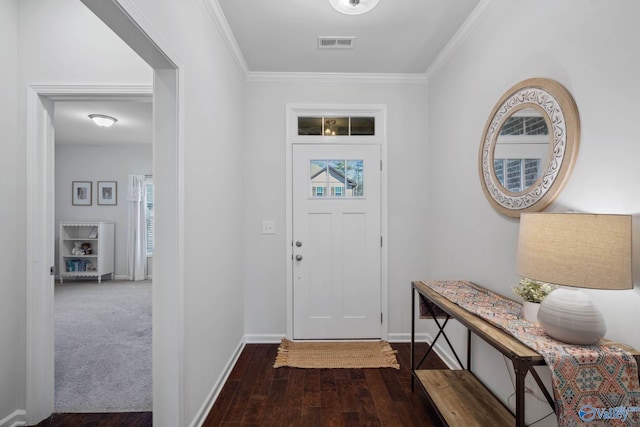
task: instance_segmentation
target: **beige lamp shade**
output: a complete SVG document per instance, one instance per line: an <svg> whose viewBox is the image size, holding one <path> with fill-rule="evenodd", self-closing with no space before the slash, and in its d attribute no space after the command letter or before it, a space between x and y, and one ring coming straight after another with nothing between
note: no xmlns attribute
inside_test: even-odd
<svg viewBox="0 0 640 427"><path fill-rule="evenodd" d="M517 271L520 276L559 285L596 289L619 289L633 289L631 258L631 235L632 219L630 215L579 214L572 213L523 213L520 218L520 227L517 260Z"/></svg>
<svg viewBox="0 0 640 427"><path fill-rule="evenodd" d="M564 286L597 289L629 289L633 287L631 268L631 216L624 215L568 214L544 213L523 213L520 218L520 229L518 245L517 266L518 274L528 278ZM558 340L577 345L589 345L597 343L607 332L604 318L589 296L577 289L560 288L551 292L541 303L537 319L546 334Z"/></svg>

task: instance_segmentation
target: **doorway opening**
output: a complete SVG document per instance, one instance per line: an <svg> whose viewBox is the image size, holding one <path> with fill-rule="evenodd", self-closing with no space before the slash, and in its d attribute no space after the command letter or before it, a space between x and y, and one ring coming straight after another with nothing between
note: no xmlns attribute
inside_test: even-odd
<svg viewBox="0 0 640 427"><path fill-rule="evenodd" d="M114 94L110 97L80 96L71 101L54 101L55 157L55 188L56 274L58 278L54 286L55 411L59 413L132 412L152 412L151 312L151 281L130 281L128 257L131 247L129 228L137 223L130 220L130 214L136 213L128 196L130 174L152 175L152 87L148 86L148 94ZM101 113L117 118L116 126L106 129L96 126L88 117L93 113ZM84 190L84 199L78 200L75 187Z"/></svg>
<svg viewBox="0 0 640 427"><path fill-rule="evenodd" d="M83 0L84 4L101 19L143 59L154 69L153 99L154 128L153 169L156 205L155 212L156 219L155 228L156 237L165 243L154 252L153 333L153 365L163 367L153 371L153 384L154 420L175 426L184 425L182 378L182 310L184 275L182 269L183 238L180 227L183 207L182 200L182 141L179 131L181 127L179 66L175 56L143 19L133 19L137 12L128 2L92 0ZM36 424L54 411L54 341L53 318L53 277L51 268L54 264L54 143L53 122L54 102L81 94L112 95L112 88L79 86L32 85L27 88L26 138L27 214L27 351L27 424ZM140 88L120 88L123 93L136 93Z"/></svg>

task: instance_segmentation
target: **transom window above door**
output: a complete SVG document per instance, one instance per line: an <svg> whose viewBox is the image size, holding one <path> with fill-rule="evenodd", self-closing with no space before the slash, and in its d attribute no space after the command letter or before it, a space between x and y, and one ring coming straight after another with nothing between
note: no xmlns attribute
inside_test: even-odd
<svg viewBox="0 0 640 427"><path fill-rule="evenodd" d="M351 159L328 160L324 159L312 159L310 163L309 181L310 185L310 196L313 198L355 198L364 196L364 163L362 159L355 160Z"/></svg>
<svg viewBox="0 0 640 427"><path fill-rule="evenodd" d="M320 116L316 117L308 116L298 116L298 135L331 136L371 136L375 135L375 117L326 117Z"/></svg>

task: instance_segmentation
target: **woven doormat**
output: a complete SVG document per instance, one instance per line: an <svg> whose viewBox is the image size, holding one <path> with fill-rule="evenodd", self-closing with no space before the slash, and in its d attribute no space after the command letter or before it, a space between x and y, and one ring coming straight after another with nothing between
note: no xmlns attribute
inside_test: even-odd
<svg viewBox="0 0 640 427"><path fill-rule="evenodd" d="M279 347L274 368L284 367L307 368L392 368L399 369L399 365L396 359L396 353L386 341L368 342L294 342L283 338Z"/></svg>

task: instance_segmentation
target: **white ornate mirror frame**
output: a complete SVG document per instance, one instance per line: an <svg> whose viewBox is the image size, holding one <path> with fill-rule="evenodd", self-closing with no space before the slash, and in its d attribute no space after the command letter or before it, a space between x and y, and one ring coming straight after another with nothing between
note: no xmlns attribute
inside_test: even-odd
<svg viewBox="0 0 640 427"><path fill-rule="evenodd" d="M580 123L577 107L570 93L560 84L554 80L543 78L533 78L519 82L508 90L497 103L486 123L479 151L479 168L481 184L486 197L498 212L511 217L519 217L522 212L541 211L553 201L563 187L577 157L580 135ZM540 113L544 118L549 132L551 145L547 162L534 182L522 191L514 192L507 190L500 182L494 168L494 154L498 137L503 126L510 117L524 109L532 109Z"/></svg>

